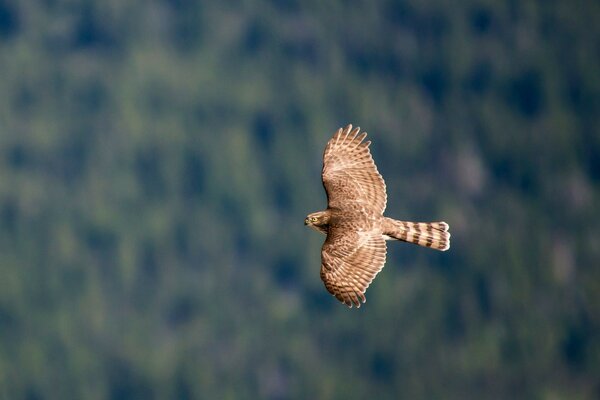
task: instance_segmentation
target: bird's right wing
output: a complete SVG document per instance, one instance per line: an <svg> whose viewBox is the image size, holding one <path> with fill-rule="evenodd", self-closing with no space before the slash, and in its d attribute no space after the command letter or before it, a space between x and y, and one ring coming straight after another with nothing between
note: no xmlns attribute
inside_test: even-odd
<svg viewBox="0 0 600 400"><path fill-rule="evenodd" d="M365 293L371 282L384 266L386 258L386 243L381 234L365 232L358 232L330 229L326 240L322 248L321 257L322 261L320 275L328 291L340 301L351 307L355 304L357 308L366 301Z"/></svg>

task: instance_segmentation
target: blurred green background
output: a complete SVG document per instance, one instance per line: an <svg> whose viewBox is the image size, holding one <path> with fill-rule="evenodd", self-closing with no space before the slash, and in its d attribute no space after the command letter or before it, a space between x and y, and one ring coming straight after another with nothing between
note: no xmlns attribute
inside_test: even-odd
<svg viewBox="0 0 600 400"><path fill-rule="evenodd" d="M42 1L0 0L0 398L12 399L398 399L591 399L600 397L600 2L591 0L331 1L46 0ZM388 216L408 220L445 220L451 225L452 249L444 254L401 243L390 243L386 267L370 287L364 308L349 310L326 292L319 278L321 236L303 226L304 215L326 206L320 176L322 150L334 130L350 122L370 132L374 157L389 189Z"/></svg>

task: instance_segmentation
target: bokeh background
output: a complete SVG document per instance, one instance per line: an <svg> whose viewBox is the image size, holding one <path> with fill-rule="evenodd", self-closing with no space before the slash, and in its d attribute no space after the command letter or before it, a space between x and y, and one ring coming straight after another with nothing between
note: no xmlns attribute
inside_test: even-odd
<svg viewBox="0 0 600 400"><path fill-rule="evenodd" d="M600 397L600 2L590 0L336 1L45 0L41 1L0 0L0 397L8 399L369 399L507 399L591 399ZM321 235L303 227L304 215L326 206L320 176L322 149L333 131L351 122L371 133L372 151L389 189L388 215L407 220L445 220L451 225L453 247L446 254L392 242L385 268L371 286L365 307L349 310L326 292L319 278Z"/></svg>

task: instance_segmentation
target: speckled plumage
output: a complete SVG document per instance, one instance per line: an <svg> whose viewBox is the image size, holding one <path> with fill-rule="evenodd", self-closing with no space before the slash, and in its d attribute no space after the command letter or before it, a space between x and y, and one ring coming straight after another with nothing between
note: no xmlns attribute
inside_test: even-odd
<svg viewBox="0 0 600 400"><path fill-rule="evenodd" d="M305 224L327 235L321 254L321 277L328 291L340 301L351 307L358 307L366 301L365 293L371 282L384 266L386 258L386 240L394 239L408 242L444 251L449 248L450 234L446 222L419 223L399 221L383 216L387 200L385 183L378 171L369 150L370 141L365 141L366 133L360 133L360 127L353 128L349 124L345 129L340 128L329 141L325 149L322 176L323 184L327 194L328 206L326 210L311 214L305 219Z"/></svg>

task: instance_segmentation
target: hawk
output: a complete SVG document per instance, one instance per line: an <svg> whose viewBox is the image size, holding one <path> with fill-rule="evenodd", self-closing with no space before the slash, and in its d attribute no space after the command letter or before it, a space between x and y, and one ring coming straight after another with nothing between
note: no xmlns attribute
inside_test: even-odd
<svg viewBox="0 0 600 400"><path fill-rule="evenodd" d="M323 158L322 180L327 196L327 206L325 210L309 214L305 220L305 225L327 235L321 251L321 266L320 275L328 291L340 301L350 307L354 306L358 307L366 301L365 292L375 277L383 268L386 258L386 240L399 240L443 251L450 247L450 236L448 223L442 222L411 222L395 220L384 216L387 199L385 182L379 173L370 153L370 141L365 141L367 134L349 124L345 129L340 128L327 143Z"/></svg>

